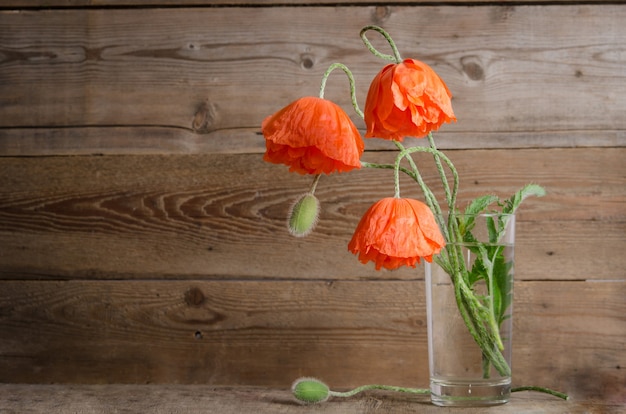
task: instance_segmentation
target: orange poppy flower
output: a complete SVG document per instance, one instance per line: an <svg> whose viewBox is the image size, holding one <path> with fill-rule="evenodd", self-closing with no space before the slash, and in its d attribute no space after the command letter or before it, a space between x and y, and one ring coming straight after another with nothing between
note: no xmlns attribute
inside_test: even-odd
<svg viewBox="0 0 626 414"><path fill-rule="evenodd" d="M316 97L304 97L295 101L264 120L262 124L262 131L266 140L266 151L263 159L269 162L288 165L290 170L303 174L315 174L336 172L344 172L361 167L360 158L364 150L364 143L356 127L345 112L337 105L331 101Z"/></svg>
<svg viewBox="0 0 626 414"><path fill-rule="evenodd" d="M436 130L445 122L456 121L451 104L451 95L445 84L432 68L422 62L412 59L405 59L402 63L386 65L378 74L371 83L367 96L364 114L365 121L367 128L366 137L376 137L401 141L405 136L424 137L430 132Z"/></svg>
<svg viewBox="0 0 626 414"><path fill-rule="evenodd" d="M353 253L359 255L359 260L364 264L370 261L374 261L377 271L382 267L391 270L396 269L403 265L414 267L422 258L431 263L433 254L438 254L445 245L445 241L432 212L426 204L416 200L390 197L382 199L370 207L360 221L347 248Z"/></svg>

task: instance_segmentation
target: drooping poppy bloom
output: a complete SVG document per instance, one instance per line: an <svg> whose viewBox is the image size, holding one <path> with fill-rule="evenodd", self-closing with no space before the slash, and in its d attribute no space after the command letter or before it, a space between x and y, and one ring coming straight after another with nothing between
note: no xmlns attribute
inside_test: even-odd
<svg viewBox="0 0 626 414"><path fill-rule="evenodd" d="M412 59L405 59L402 63L386 65L377 75L372 82L368 92L364 113L364 117L367 129L365 136L402 141L405 136L424 137L430 132L436 130L445 122L456 121L451 104L451 94L445 84L432 68L422 62Z"/></svg>
<svg viewBox="0 0 626 414"><path fill-rule="evenodd" d="M316 97L303 97L293 102L265 119L262 124L262 131L266 141L266 151L263 159L269 162L288 165L290 170L303 174L315 174L336 172L346 172L356 168L360 168L360 158L364 150L364 143L356 127L345 112L336 104L328 100Z"/></svg>
<svg viewBox="0 0 626 414"><path fill-rule="evenodd" d="M364 264L370 261L374 261L377 271L382 267L392 270L404 265L414 267L422 258L431 263L433 254L438 254L445 245L445 240L437 224L433 214L427 205L417 200L410 199L389 197L381 200L371 206L361 219L347 248L353 253L359 255L358 259Z"/></svg>

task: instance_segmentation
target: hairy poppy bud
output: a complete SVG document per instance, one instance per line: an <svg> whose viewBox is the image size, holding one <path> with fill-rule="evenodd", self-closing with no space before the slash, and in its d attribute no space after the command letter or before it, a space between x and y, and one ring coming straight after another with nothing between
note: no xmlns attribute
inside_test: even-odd
<svg viewBox="0 0 626 414"><path fill-rule="evenodd" d="M292 207L289 216L288 228L291 234L297 237L303 237L309 234L314 228L316 226L319 214L319 201L313 194L307 193L299 198Z"/></svg>
<svg viewBox="0 0 626 414"><path fill-rule="evenodd" d="M307 404L312 404L321 403L327 400L331 394L328 386L322 382L314 378L308 378L300 378L295 381L292 387L293 396L301 402Z"/></svg>

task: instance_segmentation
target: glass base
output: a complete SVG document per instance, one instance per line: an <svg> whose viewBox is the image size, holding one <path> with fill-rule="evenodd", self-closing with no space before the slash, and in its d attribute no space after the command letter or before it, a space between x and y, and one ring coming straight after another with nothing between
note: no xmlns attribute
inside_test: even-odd
<svg viewBox="0 0 626 414"><path fill-rule="evenodd" d="M505 404L509 401L511 385L510 379L494 381L484 380L473 381L463 380L435 379L431 378L431 399L432 403L438 406L489 406Z"/></svg>

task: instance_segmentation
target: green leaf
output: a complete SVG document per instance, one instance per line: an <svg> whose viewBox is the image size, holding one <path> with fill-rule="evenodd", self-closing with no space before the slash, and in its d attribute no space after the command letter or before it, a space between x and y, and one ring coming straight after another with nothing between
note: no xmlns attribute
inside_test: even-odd
<svg viewBox="0 0 626 414"><path fill-rule="evenodd" d="M461 237L465 242L470 242L475 240L471 232L475 225L475 221L474 216L483 212L487 209L488 206L498 201L498 197L494 195L485 195L472 200L465 210L464 215L458 216L458 226Z"/></svg>
<svg viewBox="0 0 626 414"><path fill-rule="evenodd" d="M502 212L508 214L514 214L517 209L521 204L524 200L530 196L543 197L546 193L545 189L539 185L535 184L528 184L513 195L512 197L505 201Z"/></svg>
<svg viewBox="0 0 626 414"><path fill-rule="evenodd" d="M512 286L510 274L512 267L512 262L505 262L502 254L500 253L494 262L493 277L494 278L493 282L494 313L499 327L506 318L507 318L506 313L512 302Z"/></svg>
<svg viewBox="0 0 626 414"><path fill-rule="evenodd" d="M470 203L466 208L464 214L467 215L474 215L482 213L489 205L493 203L498 201L498 197L494 195L486 195L477 198L471 201Z"/></svg>
<svg viewBox="0 0 626 414"><path fill-rule="evenodd" d="M496 219L493 218L495 217L488 216L490 217L486 217L486 223L488 231L489 242L492 243L497 243L499 239L501 231L497 228L496 223ZM501 221L499 218L497 221L499 226L501 225Z"/></svg>
<svg viewBox="0 0 626 414"><path fill-rule="evenodd" d="M487 283L487 270L484 265L481 258L480 253L478 248L475 248L474 254L478 254L475 259L471 270L468 274L468 285L472 286L480 280L485 280Z"/></svg>
<svg viewBox="0 0 626 414"><path fill-rule="evenodd" d="M471 287L478 281L483 280L486 284L488 291L487 297L481 297L481 302L493 311L493 319L499 328L503 321L507 319L507 311L511 305L513 299L512 292L512 281L511 277L512 267L512 262L505 262L503 246L481 244L476 246L477 254L471 270L468 275L468 281Z"/></svg>

